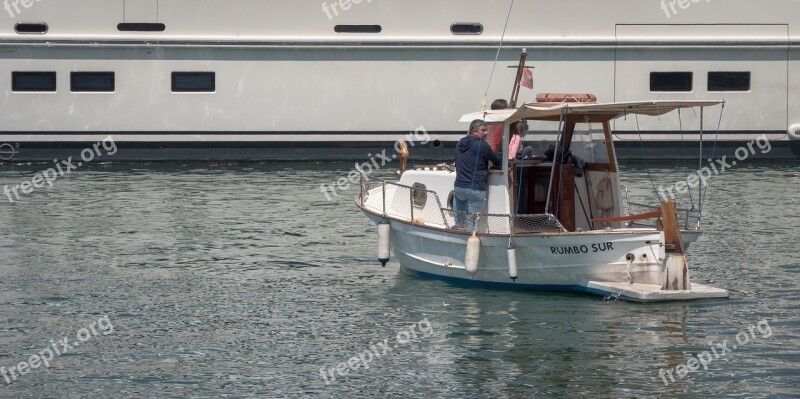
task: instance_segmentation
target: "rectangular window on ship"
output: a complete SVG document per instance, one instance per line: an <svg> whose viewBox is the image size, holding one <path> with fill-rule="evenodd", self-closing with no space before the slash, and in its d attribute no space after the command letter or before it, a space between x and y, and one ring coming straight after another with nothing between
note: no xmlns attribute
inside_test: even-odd
<svg viewBox="0 0 800 399"><path fill-rule="evenodd" d="M708 72L708 86L707 88L709 92L724 91L749 91L751 86L751 72Z"/></svg>
<svg viewBox="0 0 800 399"><path fill-rule="evenodd" d="M56 72L12 72L12 91L17 92L56 92Z"/></svg>
<svg viewBox="0 0 800 399"><path fill-rule="evenodd" d="M215 92L215 72L172 72L172 92Z"/></svg>
<svg viewBox="0 0 800 399"><path fill-rule="evenodd" d="M692 72L651 72L650 77L650 92L691 92L693 85L693 76Z"/></svg>
<svg viewBox="0 0 800 399"><path fill-rule="evenodd" d="M71 92L115 92L115 72L71 72Z"/></svg>

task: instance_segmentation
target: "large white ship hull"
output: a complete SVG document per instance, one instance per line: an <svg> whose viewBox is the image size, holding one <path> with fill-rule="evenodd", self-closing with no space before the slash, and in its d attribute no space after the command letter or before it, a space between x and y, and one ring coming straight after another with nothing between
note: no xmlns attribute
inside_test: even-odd
<svg viewBox="0 0 800 399"><path fill-rule="evenodd" d="M361 2L346 9L324 11L317 2L175 0L171 1L78 0L70 2L36 2L28 8L7 9L6 29L0 31L0 87L5 93L0 121L0 144L3 157L19 161L46 160L75 154L111 134L119 148L116 160L361 159L387 148L410 131L424 127L432 140L413 149L412 158L448 159L465 128L448 117L477 108L488 88L487 101L508 97L519 52L525 47L535 68L535 90L523 89L520 100L529 100L538 92L591 92L602 102L638 99L719 98L727 101L720 129L718 155L725 154L763 134L774 144L767 157L793 157L800 153L799 135L787 132L800 122L800 50L800 32L789 16L800 15L800 3L784 1L765 4L740 1L692 3L691 8L663 9L658 2L627 0L600 2L585 0L565 4L540 1L516 2L505 36L506 3L478 1ZM692 114L670 122L637 126L633 119L615 123L619 154L622 158L697 156L700 116ZM14 92L10 74L22 71L48 71L57 73L57 88L51 92ZM172 93L169 74L176 71L214 72L214 92ZM113 92L73 92L70 88L71 72L110 71L116 75ZM707 73L715 71L747 71L751 75L750 91L708 92ZM692 72L693 83L691 92L669 93L650 91L650 72ZM122 32L116 23L161 23L166 27L162 32ZM453 35L449 27L458 22L481 23L481 35ZM48 24L45 34L19 34L13 29L18 22ZM381 33L335 33L336 26L380 25ZM708 141L716 132L719 113L708 113L702 123ZM501 37L505 41L490 85L489 80ZM641 151L639 132L649 148Z"/></svg>

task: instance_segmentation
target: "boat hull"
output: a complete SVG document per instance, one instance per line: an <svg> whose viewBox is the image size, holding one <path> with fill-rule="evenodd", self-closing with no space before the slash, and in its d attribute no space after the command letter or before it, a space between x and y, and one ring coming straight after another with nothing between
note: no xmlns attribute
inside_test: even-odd
<svg viewBox="0 0 800 399"><path fill-rule="evenodd" d="M396 223L393 227L391 243L397 258L404 268L420 273L492 283L509 283L522 286L561 286L584 285L590 281L622 281L629 270L633 280L657 284L662 265L657 260L664 257L663 249L659 247L660 236L659 232L645 233L576 234L516 237L512 239L517 255L519 274L515 282L509 278L507 258L508 237L498 236L482 236L478 269L474 276L468 276L464 268L464 257L468 235L447 233L435 231L422 227ZM629 269L626 257L630 252L636 259Z"/></svg>
<svg viewBox="0 0 800 399"><path fill-rule="evenodd" d="M691 290L675 291L662 290L666 255L662 243L661 232L645 229L632 229L592 232L520 236L512 238L516 253L518 277L512 280L509 276L508 257L509 236L481 236L480 252L477 272L471 276L466 272L464 257L469 236L460 232L450 232L391 220L391 245L395 256L404 271L418 276L441 279L461 284L525 290L586 293L644 302L728 297L727 291L697 284ZM681 233L686 245L697 240L699 232L685 231ZM370 215L377 222L377 217Z"/></svg>

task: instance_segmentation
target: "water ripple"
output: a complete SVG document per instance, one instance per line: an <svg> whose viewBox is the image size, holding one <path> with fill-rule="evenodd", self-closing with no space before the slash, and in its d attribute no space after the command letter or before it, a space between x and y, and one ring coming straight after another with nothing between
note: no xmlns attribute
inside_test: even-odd
<svg viewBox="0 0 800 399"><path fill-rule="evenodd" d="M100 165L87 167L13 204L0 204L2 261L0 285L0 366L12 367L62 337L73 336L90 322L108 314L114 332L95 337L8 385L0 379L0 397L375 397L502 398L539 397L796 397L800 376L800 297L797 290L800 274L793 241L800 223L798 163L746 164L713 179L708 195L703 237L692 246L689 258L695 280L731 289L732 299L649 305L605 301L595 296L472 289L398 274L396 262L382 269L375 260L375 227L353 208L353 188L328 201L318 187L347 174L352 164L228 164L201 165ZM665 386L658 370L678 367L709 348L709 342L736 341L737 334L764 319L768 322L773 335L758 337L700 370ZM394 350L373 360L369 369L359 368L327 385L321 374L387 340ZM632 165L622 170L633 201L652 202L654 197L644 165ZM21 183L43 167L36 165L0 166L0 185ZM650 163L655 184L670 184L680 173L680 164ZM433 332L400 345L397 335L425 319ZM679 205L690 205L689 197L682 196Z"/></svg>

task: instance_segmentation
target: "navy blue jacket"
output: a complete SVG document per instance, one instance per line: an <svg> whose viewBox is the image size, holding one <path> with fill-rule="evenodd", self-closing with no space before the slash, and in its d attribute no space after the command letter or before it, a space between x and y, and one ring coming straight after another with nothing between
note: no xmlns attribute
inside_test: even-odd
<svg viewBox="0 0 800 399"><path fill-rule="evenodd" d="M485 140L477 138L471 135L467 135L457 143L455 160L456 168L456 174L455 187L468 188L481 191L487 191L488 170L489 166L490 159L495 166L501 165L501 158L499 154L493 152L490 146Z"/></svg>

